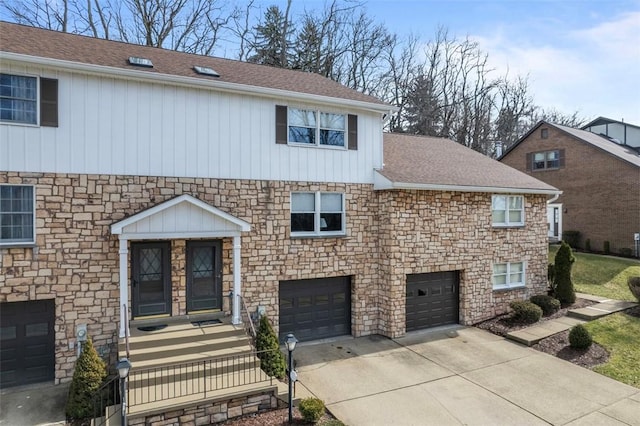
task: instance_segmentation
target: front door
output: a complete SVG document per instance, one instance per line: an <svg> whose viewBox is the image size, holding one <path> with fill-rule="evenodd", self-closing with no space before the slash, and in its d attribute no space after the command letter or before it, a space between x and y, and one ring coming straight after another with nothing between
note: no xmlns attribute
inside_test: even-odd
<svg viewBox="0 0 640 426"><path fill-rule="evenodd" d="M170 269L170 242L151 242L149 243L132 243L132 282L133 314L134 318L147 316L166 315L171 314L171 292Z"/></svg>
<svg viewBox="0 0 640 426"><path fill-rule="evenodd" d="M222 294L221 245L220 241L187 241L187 309L188 313L200 311L222 310Z"/></svg>

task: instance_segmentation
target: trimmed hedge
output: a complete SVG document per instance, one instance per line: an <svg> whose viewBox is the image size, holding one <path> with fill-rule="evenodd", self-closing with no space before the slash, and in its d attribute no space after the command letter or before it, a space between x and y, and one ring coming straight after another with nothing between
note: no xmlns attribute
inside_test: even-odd
<svg viewBox="0 0 640 426"><path fill-rule="evenodd" d="M569 335L569 340L571 348L580 349L585 349L590 347L592 343L592 338L590 334L586 328L582 324L578 324L571 328Z"/></svg>
<svg viewBox="0 0 640 426"><path fill-rule="evenodd" d="M542 316L543 311L540 307L528 301L515 301L510 303L510 306L513 311L512 318L516 322L524 324L531 324L539 321Z"/></svg>
<svg viewBox="0 0 640 426"><path fill-rule="evenodd" d="M530 298L530 301L541 308L544 316L550 315L558 311L561 306L560 301L550 296L546 295L535 295Z"/></svg>
<svg viewBox="0 0 640 426"><path fill-rule="evenodd" d="M257 355L261 362L261 368L267 375L281 379L285 378L285 372L286 368L284 356L281 351L277 336L271 324L266 315L260 318L259 326L256 335L256 345Z"/></svg>
<svg viewBox="0 0 640 426"><path fill-rule="evenodd" d="M325 412L325 406L322 400L315 398L305 398L300 401L298 408L303 418L306 422L315 423L321 419Z"/></svg>
<svg viewBox="0 0 640 426"><path fill-rule="evenodd" d="M92 343L90 338L83 345L81 354L77 359L65 409L66 416L70 419L76 419L74 420L89 418L93 417L93 397L102 384L107 375L106 366L103 360L99 356Z"/></svg>
<svg viewBox="0 0 640 426"><path fill-rule="evenodd" d="M563 241L560 248L555 256L555 292L554 296L564 305L569 305L575 303L576 297L571 275L571 271L575 258L573 255L570 245Z"/></svg>

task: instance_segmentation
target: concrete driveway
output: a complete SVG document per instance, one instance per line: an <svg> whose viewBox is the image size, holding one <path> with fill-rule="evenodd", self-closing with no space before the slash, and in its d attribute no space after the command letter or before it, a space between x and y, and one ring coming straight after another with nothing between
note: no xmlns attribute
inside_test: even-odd
<svg viewBox="0 0 640 426"><path fill-rule="evenodd" d="M332 413L348 425L545 425L640 425L640 390L564 361L512 342L475 328L455 327L426 333L412 334L394 340L375 336L311 345L302 345L296 348L295 355L300 384L325 402Z"/></svg>

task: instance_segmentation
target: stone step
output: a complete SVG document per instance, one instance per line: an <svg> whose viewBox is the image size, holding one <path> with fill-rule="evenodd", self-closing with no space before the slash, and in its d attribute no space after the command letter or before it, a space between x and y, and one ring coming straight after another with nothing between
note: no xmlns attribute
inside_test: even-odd
<svg viewBox="0 0 640 426"><path fill-rule="evenodd" d="M152 334L138 336L129 338L129 345L131 350L140 349L156 346L160 342L167 342L168 345L173 345L197 341L211 340L217 338L240 337L246 337L246 334L242 328L237 329L229 326L213 326L211 327L195 328L192 330L187 329L181 330L173 330L163 333L156 332ZM120 350L123 350L126 344L125 341L120 341Z"/></svg>
<svg viewBox="0 0 640 426"><path fill-rule="evenodd" d="M164 343L157 346L131 350L129 358L133 365L140 365L144 362L151 361L159 361L155 364L166 362L162 360L188 358L192 360L200 358L208 358L233 354L251 351L251 347L248 338L241 336L233 336L224 338L215 338L207 340L168 345Z"/></svg>
<svg viewBox="0 0 640 426"><path fill-rule="evenodd" d="M572 317L582 319L587 321L595 319L636 306L636 303L626 301L614 300L607 300L588 307L577 309L569 310L567 314Z"/></svg>

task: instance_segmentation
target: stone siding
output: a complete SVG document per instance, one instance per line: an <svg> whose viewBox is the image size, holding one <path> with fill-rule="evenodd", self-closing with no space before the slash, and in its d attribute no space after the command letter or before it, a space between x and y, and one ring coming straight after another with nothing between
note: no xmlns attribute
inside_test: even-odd
<svg viewBox="0 0 640 426"><path fill-rule="evenodd" d="M189 194L251 224L252 230L242 236L242 291L251 311L263 305L277 329L279 281L350 275L352 286L352 335L359 336L377 333L395 337L405 333L405 274L453 270L460 270L460 323L471 324L505 311L509 301L544 292L546 285L546 227L545 196L526 196L526 226L519 229L495 229L491 227L491 193L448 193L421 191L374 191L372 185L124 176L0 172L0 183L31 184L36 185L36 246L31 248L0 248L0 302L48 299L56 299L56 382L70 380L76 358L75 329L78 324L87 324L89 334L103 354L114 353L119 319L119 269L118 238L109 232L112 224L181 194ZM333 191L345 193L347 236L327 238L290 238L290 191ZM527 289L494 292L491 285L492 263L496 261L527 261ZM185 240L172 240L171 245L172 273L172 314L186 314ZM232 288L232 240L226 237L223 241L223 296ZM224 311L229 312L229 298L224 298Z"/></svg>

